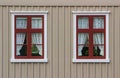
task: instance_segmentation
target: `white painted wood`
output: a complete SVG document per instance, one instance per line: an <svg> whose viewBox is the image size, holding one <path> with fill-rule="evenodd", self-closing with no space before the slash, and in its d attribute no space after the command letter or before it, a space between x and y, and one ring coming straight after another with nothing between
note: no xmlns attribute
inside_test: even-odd
<svg viewBox="0 0 120 78"><path fill-rule="evenodd" d="M109 15L110 11L72 11L73 15L73 62L110 62L109 57ZM96 59L77 59L76 56L76 16L78 15L105 15L106 17L106 21L105 19L106 23L106 46L105 44L106 48L106 52L105 50L106 54L106 58L104 59L98 59L100 60Z"/></svg>
<svg viewBox="0 0 120 78"><path fill-rule="evenodd" d="M47 15L48 11L11 11L11 34L12 32L11 38L12 42L11 40L12 44L12 48L11 51L12 49L11 54L11 62L48 62L47 57ZM14 19L15 15L44 15L44 59L15 59L14 52L15 54L14 49L14 45L15 47L14 42L14 32L15 34L14 27Z"/></svg>

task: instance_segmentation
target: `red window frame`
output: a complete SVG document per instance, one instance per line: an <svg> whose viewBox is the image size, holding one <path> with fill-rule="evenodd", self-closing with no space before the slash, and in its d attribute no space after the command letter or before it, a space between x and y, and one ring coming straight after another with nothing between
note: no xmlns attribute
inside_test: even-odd
<svg viewBox="0 0 120 78"><path fill-rule="evenodd" d="M15 46L15 51L14 55L16 59L43 59L44 57L44 15L15 15L14 20L15 18L15 24L14 28L15 32L14 36L15 40L15 45L14 48ZM16 33L27 33L27 40L26 38L27 44L26 42L27 50L27 56L17 56L16 53L16 44L17 46L16 41ZM31 38L32 34L33 33L42 33L42 44L36 44L38 45L42 45L42 56L32 56L32 50L31 52L32 47L31 49L32 42L32 38L31 40L32 36ZM23 17L27 18L27 28L25 29L16 28L16 18L18 18L19 17ZM42 28L38 29L34 28L32 30L32 17L41 17L42 19Z"/></svg>
<svg viewBox="0 0 120 78"><path fill-rule="evenodd" d="M77 22L76 20L76 53L77 51L76 55L77 59L105 59L106 57L105 58L106 55L106 51L105 53L106 49L106 45L105 47L106 43L106 19L105 15L77 15L76 18ZM104 33L104 45L103 43L104 47L104 56L93 56L93 46L94 48L93 39L93 34L96 33ZM78 33L88 33L89 37L89 45L88 43L89 51L88 50L89 55L87 56L78 56L78 45L79 47L78 40ZM104 29L94 29L93 26L93 18L96 17L103 17L104 19ZM89 22L89 28L87 29L82 29L78 28L78 19L81 17L87 17Z"/></svg>

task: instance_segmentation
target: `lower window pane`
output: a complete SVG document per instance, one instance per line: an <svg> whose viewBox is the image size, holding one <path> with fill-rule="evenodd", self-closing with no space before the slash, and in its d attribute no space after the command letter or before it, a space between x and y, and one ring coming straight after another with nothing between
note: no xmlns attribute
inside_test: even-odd
<svg viewBox="0 0 120 78"><path fill-rule="evenodd" d="M32 46L32 56L42 56L42 45L38 45L34 44Z"/></svg>
<svg viewBox="0 0 120 78"><path fill-rule="evenodd" d="M94 52L93 55L96 56L104 56L104 46L98 45L96 46L94 46L93 51Z"/></svg>
<svg viewBox="0 0 120 78"><path fill-rule="evenodd" d="M16 55L19 56L27 56L27 46L25 45L17 45L16 48Z"/></svg>
<svg viewBox="0 0 120 78"><path fill-rule="evenodd" d="M89 54L89 48L86 46L78 46L78 56L88 56Z"/></svg>

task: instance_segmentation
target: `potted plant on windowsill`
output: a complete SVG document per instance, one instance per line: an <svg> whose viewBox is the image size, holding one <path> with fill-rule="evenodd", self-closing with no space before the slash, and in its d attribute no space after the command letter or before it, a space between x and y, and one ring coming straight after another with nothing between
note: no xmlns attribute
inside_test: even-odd
<svg viewBox="0 0 120 78"><path fill-rule="evenodd" d="M88 55L89 50L88 52L88 47L86 46L85 45L82 49L82 56L88 56L89 54ZM94 46L93 55L96 56L101 56L100 53L101 50L100 50L98 46L97 47L96 49Z"/></svg>
<svg viewBox="0 0 120 78"><path fill-rule="evenodd" d="M34 43L32 46L32 55L35 56L39 56L39 51L36 45Z"/></svg>

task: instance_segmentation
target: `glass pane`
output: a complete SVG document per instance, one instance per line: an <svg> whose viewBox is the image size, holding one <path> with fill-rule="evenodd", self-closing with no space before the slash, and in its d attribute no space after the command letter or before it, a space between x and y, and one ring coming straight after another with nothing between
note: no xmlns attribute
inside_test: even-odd
<svg viewBox="0 0 120 78"><path fill-rule="evenodd" d="M88 29L89 27L89 22L87 17L82 17L78 18L78 28L81 29Z"/></svg>
<svg viewBox="0 0 120 78"><path fill-rule="evenodd" d="M93 49L94 54L93 52L94 56L104 56L104 46L99 45L95 45Z"/></svg>
<svg viewBox="0 0 120 78"><path fill-rule="evenodd" d="M16 28L19 29L26 29L27 27L27 18L23 17L17 17L16 20Z"/></svg>
<svg viewBox="0 0 120 78"><path fill-rule="evenodd" d="M42 28L42 18L40 17L33 17L32 20L32 28Z"/></svg>
<svg viewBox="0 0 120 78"><path fill-rule="evenodd" d="M89 44L89 37L88 33L78 33L78 44L82 44L86 45Z"/></svg>
<svg viewBox="0 0 120 78"><path fill-rule="evenodd" d="M89 50L88 46L78 46L78 56L88 56L89 54Z"/></svg>
<svg viewBox="0 0 120 78"><path fill-rule="evenodd" d="M25 45L17 45L16 48L16 55L19 56L27 56L27 46Z"/></svg>
<svg viewBox="0 0 120 78"><path fill-rule="evenodd" d="M93 28L98 29L104 29L104 18L102 17L95 17L93 21Z"/></svg>
<svg viewBox="0 0 120 78"><path fill-rule="evenodd" d="M94 41L94 44L104 44L104 33L94 33L93 37Z"/></svg>
<svg viewBox="0 0 120 78"><path fill-rule="evenodd" d="M26 33L16 33L16 44L26 44Z"/></svg>
<svg viewBox="0 0 120 78"><path fill-rule="evenodd" d="M32 44L42 44L42 33L32 33Z"/></svg>
<svg viewBox="0 0 120 78"><path fill-rule="evenodd" d="M33 44L32 47L32 56L42 56L42 45L37 45Z"/></svg>

